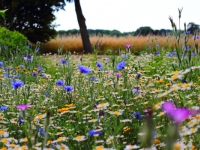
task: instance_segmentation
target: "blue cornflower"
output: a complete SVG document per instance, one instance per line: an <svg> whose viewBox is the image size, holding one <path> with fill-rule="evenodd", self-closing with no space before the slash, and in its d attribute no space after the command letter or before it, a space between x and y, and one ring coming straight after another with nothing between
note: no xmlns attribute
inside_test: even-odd
<svg viewBox="0 0 200 150"><path fill-rule="evenodd" d="M43 135L45 135L45 133L40 127L39 129L39 133Z"/></svg>
<svg viewBox="0 0 200 150"><path fill-rule="evenodd" d="M110 60L108 59L110 58L105 58L106 61Z"/></svg>
<svg viewBox="0 0 200 150"><path fill-rule="evenodd" d="M3 65L3 62L0 62L0 66Z"/></svg>
<svg viewBox="0 0 200 150"><path fill-rule="evenodd" d="M11 81L11 86L12 84L13 88L17 89L17 88L22 86L23 85L23 81L19 80L15 80L17 81Z"/></svg>
<svg viewBox="0 0 200 150"><path fill-rule="evenodd" d="M96 81L98 80L93 77L91 77L90 80L95 81Z"/></svg>
<svg viewBox="0 0 200 150"><path fill-rule="evenodd" d="M32 75L35 76L38 74L34 72Z"/></svg>
<svg viewBox="0 0 200 150"><path fill-rule="evenodd" d="M48 94L48 93L44 93L45 96L50 94Z"/></svg>
<svg viewBox="0 0 200 150"><path fill-rule="evenodd" d="M23 119L20 119L20 123L22 124L23 123Z"/></svg>
<svg viewBox="0 0 200 150"><path fill-rule="evenodd" d="M1 105L0 110L7 110L8 106L2 106Z"/></svg>
<svg viewBox="0 0 200 150"><path fill-rule="evenodd" d="M64 89L68 91L72 91L73 90L73 86L64 86Z"/></svg>
<svg viewBox="0 0 200 150"><path fill-rule="evenodd" d="M173 55L170 53L168 53L168 56L171 57Z"/></svg>
<svg viewBox="0 0 200 150"><path fill-rule="evenodd" d="M63 64L67 64L67 60L62 59L61 62Z"/></svg>
<svg viewBox="0 0 200 150"><path fill-rule="evenodd" d="M102 71L103 67L102 69L102 64L99 62L96 63L96 64Z"/></svg>
<svg viewBox="0 0 200 150"><path fill-rule="evenodd" d="M45 74L43 73L41 74L39 75L41 76L45 76Z"/></svg>
<svg viewBox="0 0 200 150"><path fill-rule="evenodd" d="M99 111L99 117L104 116L104 111Z"/></svg>
<svg viewBox="0 0 200 150"><path fill-rule="evenodd" d="M25 66L23 65L18 65L22 68Z"/></svg>
<svg viewBox="0 0 200 150"><path fill-rule="evenodd" d="M187 45L186 50L189 50L189 46L188 47Z"/></svg>
<svg viewBox="0 0 200 150"><path fill-rule="evenodd" d="M17 78L17 75L14 75L13 78Z"/></svg>
<svg viewBox="0 0 200 150"><path fill-rule="evenodd" d="M172 52L173 55L176 55L176 52Z"/></svg>
<svg viewBox="0 0 200 150"><path fill-rule="evenodd" d="M156 54L159 55L160 53L160 51L157 51Z"/></svg>
<svg viewBox="0 0 200 150"><path fill-rule="evenodd" d="M126 63L127 62L123 61L119 63L118 64L116 67L118 71L119 70L123 69Z"/></svg>
<svg viewBox="0 0 200 150"><path fill-rule="evenodd" d="M135 94L137 94L141 93L141 91L139 87L135 87L133 90L134 95Z"/></svg>
<svg viewBox="0 0 200 150"><path fill-rule="evenodd" d="M124 55L123 58L127 58L129 57Z"/></svg>
<svg viewBox="0 0 200 150"><path fill-rule="evenodd" d="M136 78L139 79L141 75L139 73L138 75L137 73Z"/></svg>
<svg viewBox="0 0 200 150"><path fill-rule="evenodd" d="M184 79L181 81L184 83L189 83Z"/></svg>
<svg viewBox="0 0 200 150"><path fill-rule="evenodd" d="M199 39L199 36L196 36L197 39Z"/></svg>
<svg viewBox="0 0 200 150"><path fill-rule="evenodd" d="M190 31L185 32L188 34L190 34Z"/></svg>
<svg viewBox="0 0 200 150"><path fill-rule="evenodd" d="M91 72L91 70L87 67L79 65L78 68L79 69L81 73L83 73L87 74Z"/></svg>
<svg viewBox="0 0 200 150"><path fill-rule="evenodd" d="M58 80L57 82L57 86L63 86L64 84L65 83L61 80Z"/></svg>
<svg viewBox="0 0 200 150"><path fill-rule="evenodd" d="M159 47L158 43L156 46Z"/></svg>
<svg viewBox="0 0 200 150"><path fill-rule="evenodd" d="M38 70L43 70L43 68L42 67L38 67Z"/></svg>
<svg viewBox="0 0 200 150"><path fill-rule="evenodd" d="M101 133L101 131L97 132L93 129L91 130L90 130L89 134L90 136L94 136L96 134L100 135Z"/></svg>
<svg viewBox="0 0 200 150"><path fill-rule="evenodd" d="M99 104L95 104L93 105L96 109Z"/></svg>
<svg viewBox="0 0 200 150"><path fill-rule="evenodd" d="M196 57L196 53L192 53L194 57L195 55Z"/></svg>
<svg viewBox="0 0 200 150"><path fill-rule="evenodd" d="M36 50L39 51L41 49L39 48Z"/></svg>
<svg viewBox="0 0 200 150"><path fill-rule="evenodd" d="M135 112L133 113L133 117L135 117L137 119L141 119L142 117L140 114L140 112Z"/></svg>

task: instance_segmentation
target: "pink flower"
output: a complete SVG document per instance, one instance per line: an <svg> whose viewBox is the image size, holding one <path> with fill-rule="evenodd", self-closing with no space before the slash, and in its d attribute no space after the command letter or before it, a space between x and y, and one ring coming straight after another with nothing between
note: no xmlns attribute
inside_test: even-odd
<svg viewBox="0 0 200 150"><path fill-rule="evenodd" d="M114 73L114 75L118 77L122 76L122 74L118 73Z"/></svg>
<svg viewBox="0 0 200 150"><path fill-rule="evenodd" d="M131 46L132 45L125 44L125 46L129 49Z"/></svg>
<svg viewBox="0 0 200 150"><path fill-rule="evenodd" d="M173 111L174 110L177 108L175 106L172 102L169 101L165 102L162 106L163 111L164 111L168 114L166 115L170 115Z"/></svg>
<svg viewBox="0 0 200 150"><path fill-rule="evenodd" d="M166 112L166 114L172 118L176 124L180 124L186 119L187 119L190 114L191 111L189 109L185 108L181 108L175 107L175 105L171 102L168 101L166 102L162 105L162 109Z"/></svg>
<svg viewBox="0 0 200 150"><path fill-rule="evenodd" d="M27 107L31 107L31 104L24 104L26 105L21 104L21 105L14 106L17 108L22 110L23 112Z"/></svg>

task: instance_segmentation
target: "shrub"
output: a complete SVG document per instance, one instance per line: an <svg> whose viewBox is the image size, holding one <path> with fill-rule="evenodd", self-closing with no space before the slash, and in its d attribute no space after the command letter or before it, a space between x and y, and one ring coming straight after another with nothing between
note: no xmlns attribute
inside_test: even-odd
<svg viewBox="0 0 200 150"><path fill-rule="evenodd" d="M0 27L0 56L3 56L9 58L11 54L15 55L14 54L19 51L21 52L25 50L25 45L26 45L28 41L26 37L17 31L11 31L7 29L4 27Z"/></svg>

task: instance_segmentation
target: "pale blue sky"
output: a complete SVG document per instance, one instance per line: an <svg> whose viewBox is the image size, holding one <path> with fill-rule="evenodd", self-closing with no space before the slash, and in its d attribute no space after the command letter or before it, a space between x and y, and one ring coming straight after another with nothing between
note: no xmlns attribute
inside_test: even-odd
<svg viewBox="0 0 200 150"><path fill-rule="evenodd" d="M182 30L185 21L187 25L190 22L195 22L196 24L200 24L200 0L80 0L81 5L83 13L86 19L86 24L88 29L106 29L111 30L115 29L124 32L134 31L142 26L149 26L153 29L171 29L171 24L168 18L171 15L173 19L178 25L178 9L183 7L181 23ZM54 23L62 25L58 27L57 26L56 30L60 30L79 29L75 9L74 3L67 3L66 8L65 6L65 11L61 10L59 12L55 12L56 20Z"/></svg>

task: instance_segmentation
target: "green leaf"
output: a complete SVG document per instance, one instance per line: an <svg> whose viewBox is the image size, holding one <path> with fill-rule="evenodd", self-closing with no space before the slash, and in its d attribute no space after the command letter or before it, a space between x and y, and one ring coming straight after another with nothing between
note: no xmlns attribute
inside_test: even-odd
<svg viewBox="0 0 200 150"><path fill-rule="evenodd" d="M8 9L4 10L2 10L1 9L0 14L3 18L4 20L5 18L5 13Z"/></svg>

